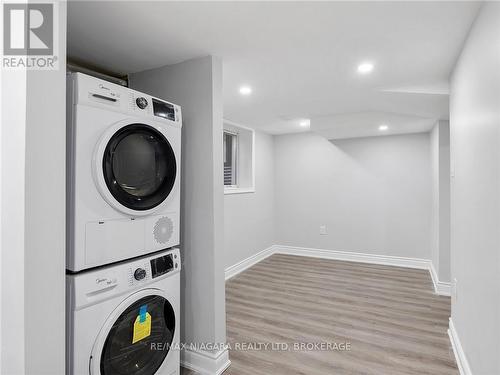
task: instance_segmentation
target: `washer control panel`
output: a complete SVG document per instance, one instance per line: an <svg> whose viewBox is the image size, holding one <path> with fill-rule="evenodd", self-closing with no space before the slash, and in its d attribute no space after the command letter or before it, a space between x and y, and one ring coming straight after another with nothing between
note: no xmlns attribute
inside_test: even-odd
<svg viewBox="0 0 500 375"><path fill-rule="evenodd" d="M174 251L166 254L151 257L142 261L136 262L128 268L128 282L129 286L138 285L167 274L174 271L178 270L180 266L178 251Z"/></svg>
<svg viewBox="0 0 500 375"><path fill-rule="evenodd" d="M67 288L67 298L72 309L80 309L97 303L100 301L108 299L112 296L128 293L132 290L143 288L160 280L177 274L181 268L181 258L179 248L171 248L167 250L157 252L144 257L126 261L100 268L72 274L71 273L66 276Z"/></svg>

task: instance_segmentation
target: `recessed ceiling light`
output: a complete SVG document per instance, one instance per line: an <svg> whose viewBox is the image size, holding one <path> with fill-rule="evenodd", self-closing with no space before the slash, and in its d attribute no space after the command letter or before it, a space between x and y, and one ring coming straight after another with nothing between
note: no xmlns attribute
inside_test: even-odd
<svg viewBox="0 0 500 375"><path fill-rule="evenodd" d="M250 95L252 92L252 88L249 86L248 86L244 85L246 86L241 86L239 89L240 94L243 95Z"/></svg>
<svg viewBox="0 0 500 375"><path fill-rule="evenodd" d="M305 120L301 120L299 123L300 126L302 127L306 127L310 126L310 120L308 119L303 119Z"/></svg>
<svg viewBox="0 0 500 375"><path fill-rule="evenodd" d="M379 131L387 131L389 127L388 126L388 125L383 124L378 127Z"/></svg>
<svg viewBox="0 0 500 375"><path fill-rule="evenodd" d="M357 69L358 73L363 74L368 74L372 72L374 68L374 67L373 63L369 62L364 62L364 63L359 64Z"/></svg>

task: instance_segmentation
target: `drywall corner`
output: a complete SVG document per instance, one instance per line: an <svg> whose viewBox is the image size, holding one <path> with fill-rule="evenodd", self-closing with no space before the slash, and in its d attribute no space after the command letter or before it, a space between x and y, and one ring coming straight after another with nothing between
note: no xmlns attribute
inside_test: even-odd
<svg viewBox="0 0 500 375"><path fill-rule="evenodd" d="M222 84L222 61L216 57L208 56L129 75L130 87L178 104L182 107L183 116L181 177L181 255L183 259L183 272L181 276L181 310L183 318L181 322L181 341L185 343L222 343L226 341L225 328L225 296L223 246L224 238L222 168L222 115L223 111Z"/></svg>

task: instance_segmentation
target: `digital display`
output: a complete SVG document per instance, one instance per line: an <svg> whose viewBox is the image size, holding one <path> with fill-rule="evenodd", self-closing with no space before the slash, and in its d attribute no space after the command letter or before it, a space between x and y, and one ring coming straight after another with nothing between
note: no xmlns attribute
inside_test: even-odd
<svg viewBox="0 0 500 375"><path fill-rule="evenodd" d="M155 116L161 117L170 120L175 121L175 110L173 105L165 102L163 102L153 98L152 100L153 104L153 112Z"/></svg>
<svg viewBox="0 0 500 375"><path fill-rule="evenodd" d="M169 272L169 271L173 269L173 262L172 255L170 254L157 258L153 259L149 262L151 263L152 277L155 278Z"/></svg>

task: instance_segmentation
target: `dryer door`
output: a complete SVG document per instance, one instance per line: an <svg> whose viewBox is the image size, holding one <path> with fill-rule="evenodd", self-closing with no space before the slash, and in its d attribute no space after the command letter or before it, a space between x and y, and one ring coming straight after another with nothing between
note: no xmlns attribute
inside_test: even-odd
<svg viewBox="0 0 500 375"><path fill-rule="evenodd" d="M104 152L102 164L105 181L108 188L116 200L128 208L135 210L148 210L157 206L168 196L174 184L176 175L176 162L174 152L170 144L163 134L149 125L135 123L125 126L115 133L109 141Z"/></svg>
<svg viewBox="0 0 500 375"><path fill-rule="evenodd" d="M95 163L95 170L98 182L103 180L105 186L99 186L106 198L111 194L111 204L120 209L125 207L126 213L134 212L139 215L149 213L163 202L169 195L175 183L177 172L177 163L173 148L161 130L149 125L141 123L130 123L125 125L121 124L108 130L98 148Z"/></svg>
<svg viewBox="0 0 500 375"><path fill-rule="evenodd" d="M165 297L159 294L152 294L140 297L145 294L143 290L133 301L126 304L114 316L113 321L110 321L104 331L107 332L96 343L91 360L91 374L110 375L153 375L161 366L170 350L175 331L175 313L171 304Z"/></svg>

